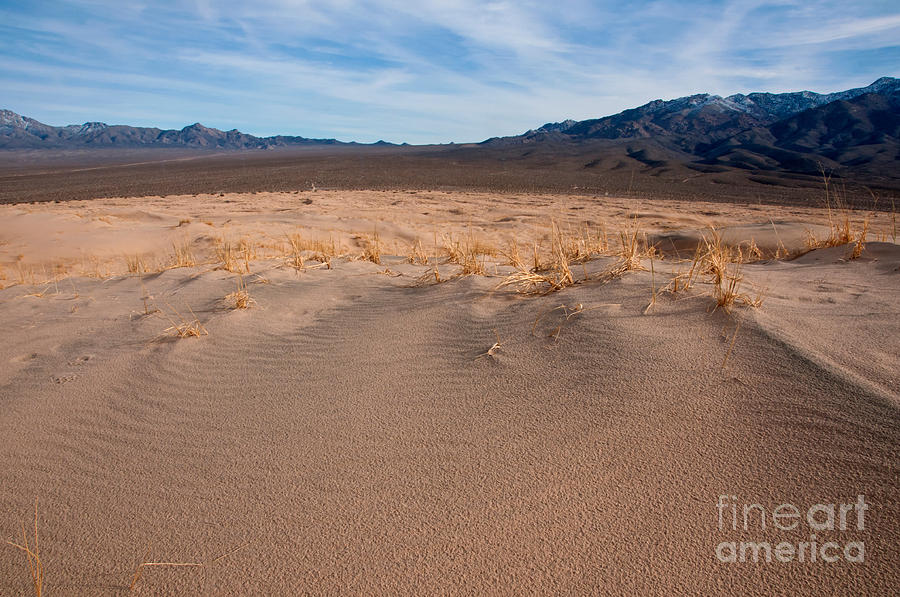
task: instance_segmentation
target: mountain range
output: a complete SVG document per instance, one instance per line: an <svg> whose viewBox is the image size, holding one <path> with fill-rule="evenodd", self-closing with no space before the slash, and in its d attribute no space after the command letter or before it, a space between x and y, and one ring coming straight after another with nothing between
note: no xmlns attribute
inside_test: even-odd
<svg viewBox="0 0 900 597"><path fill-rule="evenodd" d="M432 156L443 156L452 163L469 164L491 162L525 170L563 167L581 182L580 170L611 181L622 171L681 181L688 177L705 176L713 182L728 183L728 173L744 173L741 177L762 184L782 184L793 176L816 176L823 169L865 185L900 188L900 79L883 77L868 86L830 94L809 92L737 94L725 97L703 93L666 101L660 99L607 117L579 121L571 120L547 124L514 137L493 137L478 144L450 145ZM256 137L236 130L222 131L196 123L179 130L110 125L97 122L57 127L5 110L0 110L0 149L175 148L233 150L253 150L286 147L355 145L364 150L361 144L291 136ZM404 156L416 148L403 148ZM373 145L391 145L381 141Z"/></svg>
<svg viewBox="0 0 900 597"><path fill-rule="evenodd" d="M739 94L725 97L707 94L694 95L667 101L659 100L608 117L579 121L570 120L547 124L518 136L489 139L482 144L494 147L588 145L592 142L606 141L606 146L620 146L623 154L651 168L664 166L674 160L682 162L699 171L715 171L718 166L761 171L776 170L809 174L822 169L878 169L895 179L900 176L900 79L884 77L865 87L829 94L808 92Z"/></svg>
<svg viewBox="0 0 900 597"><path fill-rule="evenodd" d="M304 145L332 145L341 143L333 139L312 139L296 136L286 136L258 137L240 132L236 129L224 131L195 123L178 130L165 130L157 128L135 127L124 125L110 125L100 122L88 122L81 125L51 126L8 110L0 110L0 149L30 149L53 148L59 149L113 147L179 147L184 148L241 150Z"/></svg>

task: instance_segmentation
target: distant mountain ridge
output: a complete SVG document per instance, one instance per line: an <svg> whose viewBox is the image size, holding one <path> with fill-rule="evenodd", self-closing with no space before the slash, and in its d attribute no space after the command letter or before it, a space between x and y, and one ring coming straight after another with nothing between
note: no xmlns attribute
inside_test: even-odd
<svg viewBox="0 0 900 597"><path fill-rule="evenodd" d="M737 94L723 97L706 93L668 100L657 100L610 116L580 121L568 120L547 124L517 136L491 138L477 145L463 144L449 149L468 160L484 159L513 160L543 168L563 162L589 174L591 180L613 180L624 172L638 172L662 179L690 180L701 175L722 184L741 178L768 185L794 180L798 174L814 180L822 168L862 184L900 189L900 78L882 77L868 86L827 94L809 92ZM296 136L257 137L236 130L222 131L195 123L176 131L93 122L57 128L7 110L0 110L0 149L139 147L209 148L223 150L254 150L296 146L350 145L331 139L312 139ZM391 145L381 141L369 146Z"/></svg>
<svg viewBox="0 0 900 597"><path fill-rule="evenodd" d="M809 92L736 94L726 97L700 94L669 100L655 100L636 108L598 119L549 123L518 136L488 139L483 146L514 153L519 147L522 155L540 153L585 154L585 167L597 171L636 167L651 174L660 174L682 168L712 175L724 168L736 168L757 175L776 172L815 175L824 167L838 175L853 175L856 179L872 181L900 180L900 78L883 77L868 86L827 94Z"/></svg>
<svg viewBox="0 0 900 597"><path fill-rule="evenodd" d="M274 147L308 145L337 145L342 143L333 139L313 139L296 136L286 136L258 137L240 132L236 129L224 131L195 123L178 130L165 130L157 128L135 127L124 125L110 125L100 122L87 122L81 125L51 126L8 110L0 110L0 149L80 148L103 147L171 147L225 149L266 149Z"/></svg>
<svg viewBox="0 0 900 597"><path fill-rule="evenodd" d="M648 137L673 134L688 134L713 135L723 138L747 128L769 125L808 109L822 106L835 101L848 100L867 94L889 95L900 92L900 78L882 77L870 85L839 92L824 94L807 91L774 94L760 92L723 97L709 94L698 94L670 100L657 99L638 107L605 117L581 121L567 120L557 123L547 123L520 136L527 138L549 133L562 133L572 137L614 139Z"/></svg>

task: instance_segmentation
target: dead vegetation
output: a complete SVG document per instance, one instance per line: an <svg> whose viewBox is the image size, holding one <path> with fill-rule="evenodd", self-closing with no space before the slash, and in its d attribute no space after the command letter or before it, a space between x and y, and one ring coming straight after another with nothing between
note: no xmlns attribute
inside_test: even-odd
<svg viewBox="0 0 900 597"><path fill-rule="evenodd" d="M251 297L244 281L243 276L239 276L237 284L237 289L224 297L224 299L229 308L236 310L241 309L241 310L250 308L257 304L255 299Z"/></svg>
<svg viewBox="0 0 900 597"><path fill-rule="evenodd" d="M164 303L168 310L164 309L159 309L160 314L171 323L170 327L163 330L163 334L173 334L179 338L198 337L208 335L208 332L204 326L199 320L190 307L188 309L193 319L187 319L176 309L168 303Z"/></svg>
<svg viewBox="0 0 900 597"><path fill-rule="evenodd" d="M362 259L381 266L382 245L380 238L376 229L371 237L367 236L361 237L363 245L363 250Z"/></svg>
<svg viewBox="0 0 900 597"><path fill-rule="evenodd" d="M44 572L43 563L40 556L40 550L38 528L38 499L35 500L33 527L33 535L30 542L26 530L25 523L22 523L21 529L22 533L22 542L18 543L11 541L7 541L7 544L23 552L26 559L26 565L32 584L35 597L41 597L43 594Z"/></svg>
<svg viewBox="0 0 900 597"><path fill-rule="evenodd" d="M256 255L253 243L246 237L242 238L235 242L224 237L216 239L215 249L216 259L220 264L218 268L223 269L232 273L250 273L250 262L257 257Z"/></svg>
<svg viewBox="0 0 900 597"><path fill-rule="evenodd" d="M870 220L877 205L877 198L873 193L873 212L864 216L860 217L855 214L853 209L846 200L846 191L841 187L836 187L831 184L832 175L820 166L824 184L825 200L829 232L826 237L818 237L807 229L806 250L810 250L854 244L846 258L853 260L860 257L865 246L869 231ZM892 208L892 218L894 239L896 240L896 216Z"/></svg>
<svg viewBox="0 0 900 597"><path fill-rule="evenodd" d="M173 243L173 249L174 255L172 267L176 268L183 267L194 267L196 263L193 253L190 239L186 238Z"/></svg>
<svg viewBox="0 0 900 597"><path fill-rule="evenodd" d="M452 234L448 235L444 238L443 252L446 256L446 262L462 266L461 275L465 276L472 275L488 275L485 265L487 257L494 257L498 255L497 249L476 236L474 232L470 230L460 238L454 238Z"/></svg>

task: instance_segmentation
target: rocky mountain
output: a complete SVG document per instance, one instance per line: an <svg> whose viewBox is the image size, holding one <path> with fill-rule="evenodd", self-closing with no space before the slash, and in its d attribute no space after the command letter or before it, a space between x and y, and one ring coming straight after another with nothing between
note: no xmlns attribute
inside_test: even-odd
<svg viewBox="0 0 900 597"><path fill-rule="evenodd" d="M643 170L662 171L679 166L702 172L715 172L722 168L736 168L761 173L776 171L814 175L824 166L839 175L856 172L867 180L900 180L900 79L884 77L865 87L829 94L820 94L807 91L781 94L763 93L740 94L723 97L707 94L699 94L667 101L659 100L607 117L576 122L571 120L548 124L515 137L495 138L483 142L483 146L514 153L519 148L523 155L537 151L598 156L585 161L585 166L598 172L604 168L623 168L636 161Z"/></svg>
<svg viewBox="0 0 900 597"><path fill-rule="evenodd" d="M813 108L805 110L765 127L754 127L716 143L699 148L703 163L725 165L748 169L771 170L785 170L804 173L814 173L822 163L834 168L868 169L900 177L900 91L888 94L868 93L845 100L841 99Z"/></svg>
<svg viewBox="0 0 900 597"><path fill-rule="evenodd" d="M174 147L216 149L265 149L273 147L307 145L332 145L341 143L333 139L313 139L291 136L258 137L235 130L225 131L206 127L198 122L178 130L170 130L122 125L110 125L100 122L88 122L81 125L71 125L59 127L48 125L8 110L0 110L0 149L81 148L104 147Z"/></svg>
<svg viewBox="0 0 900 597"><path fill-rule="evenodd" d="M707 94L699 94L665 101L657 99L641 106L610 116L582 121L567 120L559 123L548 123L539 128L509 139L534 140L551 133L562 133L573 139L610 139L664 137L678 137L677 144L684 149L693 150L695 145L726 138L751 128L769 125L804 111L838 101L844 101L868 94L889 95L900 92L900 79L884 77L868 86L830 94L821 94L807 91L777 94L765 93L738 94L725 97Z"/></svg>

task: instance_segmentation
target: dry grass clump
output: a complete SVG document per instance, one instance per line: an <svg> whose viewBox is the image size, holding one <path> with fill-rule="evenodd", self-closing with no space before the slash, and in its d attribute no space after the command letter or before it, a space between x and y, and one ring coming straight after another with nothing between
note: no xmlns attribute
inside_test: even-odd
<svg viewBox="0 0 900 597"><path fill-rule="evenodd" d="M300 233L286 234L289 245L289 252L288 256L290 265L296 269L300 270L304 268L303 247L303 239Z"/></svg>
<svg viewBox="0 0 900 597"><path fill-rule="evenodd" d="M619 232L619 246L613 253L618 257L618 261L599 276L602 281L609 281L619 277L630 271L647 271L641 262L645 258L652 258L658 254L655 247L649 245L646 234L639 225L636 218L632 218Z"/></svg>
<svg viewBox="0 0 900 597"><path fill-rule="evenodd" d="M743 276L741 272L742 267L740 263L735 263L724 275L721 282L714 286L713 294L716 304L714 309L722 308L726 313L730 313L735 306L742 305L756 308L760 306L762 302L762 296L758 294L754 297L740 291L740 286L743 280Z"/></svg>
<svg viewBox="0 0 900 597"><path fill-rule="evenodd" d="M700 258L700 263L703 273L710 276L713 287L713 297L715 301L715 309L722 308L729 314L735 306L741 305L753 307L759 307L763 301L761 295L753 297L739 290L743 280L742 265L746 261L741 247L733 248L725 244L720 234L713 228L710 233L710 237L704 236L705 251Z"/></svg>
<svg viewBox="0 0 900 597"><path fill-rule="evenodd" d="M457 264L462 267L461 275L488 275L485 266L486 258L498 255L496 248L480 239L470 230L461 238L454 239L452 235L445 237L443 251L447 257L447 262Z"/></svg>
<svg viewBox="0 0 900 597"><path fill-rule="evenodd" d="M407 254L407 262L411 264L415 264L428 265L428 257L424 250L420 240L417 237L409 246Z"/></svg>
<svg viewBox="0 0 900 597"><path fill-rule="evenodd" d="M192 267L196 265L196 262L192 251L190 239L185 238L180 241L173 243L174 257L172 267Z"/></svg>
<svg viewBox="0 0 900 597"><path fill-rule="evenodd" d="M505 278L494 290L510 286L515 287L518 292L525 294L546 294L554 292L575 284L574 276L570 268L563 239L564 238L558 226L554 222L551 231L551 252L550 259L539 272L536 268L528 271L519 260L519 269Z"/></svg>
<svg viewBox="0 0 900 597"><path fill-rule="evenodd" d="M328 269L331 269L331 261L333 257L337 256L338 252L333 236L326 241L318 239L308 239L300 232L296 232L286 234L288 245L288 261L291 266L299 270L305 268L305 260L308 259L324 264Z"/></svg>
<svg viewBox="0 0 900 597"><path fill-rule="evenodd" d="M43 583L44 577L43 564L40 557L39 539L38 530L38 500L35 499L33 538L31 542L29 541L24 522L22 525L22 543L20 544L7 540L7 544L23 552L26 557L26 563L29 574L32 580L32 586L36 597L41 597L43 593Z"/></svg>
<svg viewBox="0 0 900 597"><path fill-rule="evenodd" d="M609 240L605 228L601 226L593 230L586 224L573 232L570 228L565 233L559 232L560 244L569 263L582 263L609 252Z"/></svg>
<svg viewBox="0 0 900 597"><path fill-rule="evenodd" d="M240 276L237 285L237 289L225 296L225 300L231 309L247 309L257 304L255 300L250 295L245 284L242 276Z"/></svg>
<svg viewBox="0 0 900 597"><path fill-rule="evenodd" d="M126 267L129 274L141 274L149 271L147 266L142 256L135 254L125 256Z"/></svg>
<svg viewBox="0 0 900 597"><path fill-rule="evenodd" d="M238 241L234 242L223 237L216 240L216 245L215 249L217 261L221 262L220 268L233 273L250 272L250 261L256 258L256 253L252 242L246 238L242 238Z"/></svg>
<svg viewBox="0 0 900 597"><path fill-rule="evenodd" d="M846 245L850 243L855 243L848 257L852 259L858 258L863 250L868 233L870 216L864 217L861 223L854 222L853 211L844 197L844 191L830 187L831 175L827 173L820 166L823 178L825 190L825 200L828 216L829 234L823 238L818 238L808 230L805 245L808 250ZM878 199L873 197L876 204Z"/></svg>
<svg viewBox="0 0 900 597"><path fill-rule="evenodd" d="M500 255L504 257L507 264L512 266L519 270L525 270L527 269L519 251L519 245L517 239L509 239L506 249L500 250Z"/></svg>
<svg viewBox="0 0 900 597"><path fill-rule="evenodd" d="M377 230L376 230L371 238L367 236L362 237L363 243L363 250L362 259L376 264L381 265L382 244L380 240Z"/></svg>
<svg viewBox="0 0 900 597"><path fill-rule="evenodd" d="M173 333L179 338L207 336L208 332L189 306L189 310L193 318L189 320L168 303L164 303L171 310L171 314L161 308L159 311L172 325L164 330L163 333Z"/></svg>

